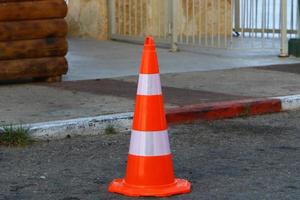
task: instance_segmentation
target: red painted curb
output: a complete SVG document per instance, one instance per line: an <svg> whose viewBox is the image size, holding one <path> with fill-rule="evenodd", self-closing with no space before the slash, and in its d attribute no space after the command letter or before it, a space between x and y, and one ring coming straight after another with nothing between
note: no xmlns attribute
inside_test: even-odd
<svg viewBox="0 0 300 200"><path fill-rule="evenodd" d="M193 105L186 106L172 109L168 110L166 115L168 123L176 123L189 122L199 120L215 120L228 118L249 116L256 115L271 113L281 112L281 101L278 99L273 99L267 98L269 99L251 99L231 101L212 103L208 103Z"/></svg>

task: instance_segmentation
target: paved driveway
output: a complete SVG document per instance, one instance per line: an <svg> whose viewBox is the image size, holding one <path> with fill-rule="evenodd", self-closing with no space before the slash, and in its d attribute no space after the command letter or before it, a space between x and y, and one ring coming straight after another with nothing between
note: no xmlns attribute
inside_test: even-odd
<svg viewBox="0 0 300 200"><path fill-rule="evenodd" d="M171 145L174 156L175 171L177 176L189 179L193 185L193 192L187 195L177 196L169 199L254 199L289 199L294 200L300 198L300 123L300 111L296 112L285 113L248 118L244 118L210 122L199 122L191 124L174 126L170 127ZM111 179L124 176L130 134L119 133L114 135L104 135L93 137L82 137L46 142L37 143L30 147L24 148L0 148L0 200L68 200L131 199L107 192L107 187Z"/></svg>

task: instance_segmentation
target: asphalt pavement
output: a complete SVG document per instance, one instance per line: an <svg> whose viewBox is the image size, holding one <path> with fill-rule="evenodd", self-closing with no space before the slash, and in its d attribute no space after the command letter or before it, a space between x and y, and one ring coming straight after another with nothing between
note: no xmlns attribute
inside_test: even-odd
<svg viewBox="0 0 300 200"><path fill-rule="evenodd" d="M169 199L191 200L210 199L245 199L249 200L266 199L274 200L289 199L293 200L300 199L300 111L244 118L240 118L209 122L197 122L190 124L171 126L169 130L174 161L175 172L177 177L186 178L192 182L193 187L191 194L175 196ZM91 137L82 137L70 138L56 141L38 142L31 146L23 148L12 148L0 147L0 200L66 200L133 199L107 192L107 187L112 179L124 176L130 133L119 133L111 135L103 135Z"/></svg>

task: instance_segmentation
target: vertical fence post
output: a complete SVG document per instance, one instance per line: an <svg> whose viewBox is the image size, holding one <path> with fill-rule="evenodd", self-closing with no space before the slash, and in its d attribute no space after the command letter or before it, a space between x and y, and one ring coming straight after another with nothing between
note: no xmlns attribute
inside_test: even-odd
<svg viewBox="0 0 300 200"><path fill-rule="evenodd" d="M280 21L281 38L281 42L280 53L279 57L287 57L288 55L288 46L287 29L287 0L281 0L281 4Z"/></svg>
<svg viewBox="0 0 300 200"><path fill-rule="evenodd" d="M236 32L240 32L240 0L236 0L231 2L232 4L234 1L234 21L235 25L234 23L234 28Z"/></svg>
<svg viewBox="0 0 300 200"><path fill-rule="evenodd" d="M171 14L170 21L169 25L171 33L171 51L174 52L178 51L178 47L177 42L178 42L177 25L177 17L178 7L179 1L177 0L169 0L170 12Z"/></svg>
<svg viewBox="0 0 300 200"><path fill-rule="evenodd" d="M112 38L113 34L117 33L116 32L115 25L116 25L115 21L116 23L115 13L116 15L115 11L115 7L116 3L115 0L107 0L108 8L108 14L109 18L108 16L109 22L109 35L110 39Z"/></svg>
<svg viewBox="0 0 300 200"><path fill-rule="evenodd" d="M300 38L300 0L298 0L298 2L297 7L298 5L297 12L297 37Z"/></svg>

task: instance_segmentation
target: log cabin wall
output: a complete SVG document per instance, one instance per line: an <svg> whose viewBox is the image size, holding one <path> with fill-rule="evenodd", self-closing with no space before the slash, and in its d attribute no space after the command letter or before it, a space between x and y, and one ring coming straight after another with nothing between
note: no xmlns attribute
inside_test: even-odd
<svg viewBox="0 0 300 200"><path fill-rule="evenodd" d="M68 30L66 21L64 19L67 13L67 6L64 0L0 0L0 81L6 80L27 79L35 79L47 81L60 81L62 75L67 73L68 65L65 56L68 50L66 37Z"/></svg>

